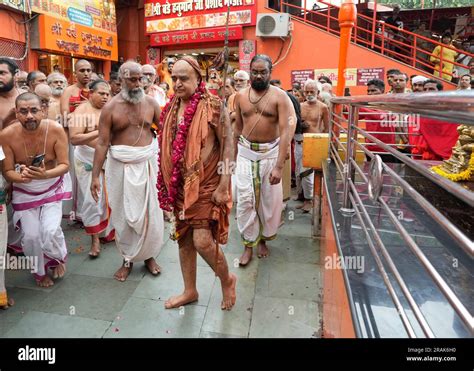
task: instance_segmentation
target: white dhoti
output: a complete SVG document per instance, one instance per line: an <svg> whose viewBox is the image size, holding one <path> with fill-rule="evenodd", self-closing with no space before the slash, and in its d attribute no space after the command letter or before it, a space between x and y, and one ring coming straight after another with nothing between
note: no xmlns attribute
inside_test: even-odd
<svg viewBox="0 0 474 371"><path fill-rule="evenodd" d="M302 190L306 200L310 200L313 198L314 176L314 172L312 168L303 167L303 134L295 134L295 173L297 189L297 194L300 194Z"/></svg>
<svg viewBox="0 0 474 371"><path fill-rule="evenodd" d="M14 184L12 197L13 217L13 224L15 228L21 230L21 247L24 255L38 260L37 270L34 274L36 280L41 280L46 274L48 268L53 268L67 260L67 250L64 235L61 228L62 212L62 200L67 200L71 198L71 182L69 174L51 179L39 180L34 180L29 183Z"/></svg>
<svg viewBox="0 0 474 371"><path fill-rule="evenodd" d="M5 187L6 183L2 175L0 173L0 257L3 264L0 264L0 306L6 306L8 303L8 301L5 284L5 270L6 266L5 261L7 249L8 232L8 228L6 202L6 196ZM4 158L2 147L0 145L0 160L1 162Z"/></svg>
<svg viewBox="0 0 474 371"><path fill-rule="evenodd" d="M70 176L72 185L72 198L69 200L63 200L63 216L66 216L69 220L74 221L82 221L81 210L84 196L80 188L76 177L75 162L75 147L69 143L69 161L71 165L69 171Z"/></svg>
<svg viewBox="0 0 474 371"><path fill-rule="evenodd" d="M126 262L143 261L157 256L162 248L164 229L163 213L158 202L156 185L158 168L157 163L158 145L155 139L149 146L139 147L116 145L110 147L105 173L112 224L115 229L115 238L117 247Z"/></svg>
<svg viewBox="0 0 474 371"><path fill-rule="evenodd" d="M77 181L78 189L83 196L82 204L79 210L86 233L91 234L99 234L104 232L105 236L104 238L109 241L113 238L114 231L109 222L110 216L110 209L108 204L107 195L105 184L105 176L104 171L101 172L100 181L101 189L98 202L93 199L90 189L92 174L93 161L95 149L85 145L75 146L74 159L75 173Z"/></svg>
<svg viewBox="0 0 474 371"><path fill-rule="evenodd" d="M241 136L239 140L238 148L236 177L237 199L237 207L236 211L238 228L245 245L251 247L256 246L260 240L270 240L275 238L281 219L283 193L282 182L274 185L270 185L270 174L276 164L279 151L279 139L271 143L251 143Z"/></svg>

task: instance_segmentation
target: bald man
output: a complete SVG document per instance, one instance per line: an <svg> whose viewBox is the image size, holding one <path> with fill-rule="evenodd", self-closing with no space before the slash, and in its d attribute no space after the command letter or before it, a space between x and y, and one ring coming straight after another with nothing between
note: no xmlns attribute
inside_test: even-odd
<svg viewBox="0 0 474 371"><path fill-rule="evenodd" d="M83 102L87 100L89 96L89 90L88 85L91 79L92 67L90 63L86 60L83 59L76 62L74 72L76 79L76 83L66 88L61 97L60 104L62 123L67 132L67 119L69 114L74 112L77 107ZM72 202L66 203L64 213L69 214L71 220L81 221L80 213L77 211L82 209L81 208L83 196L78 189L78 187L75 175L74 166L71 166L71 175L73 182L74 188L73 192L74 198ZM74 163L72 146L69 147L70 162Z"/></svg>
<svg viewBox="0 0 474 371"><path fill-rule="evenodd" d="M90 189L96 202L100 200L101 187L100 178L107 153L107 163L105 171L108 200L112 210L111 218L115 233L116 245L123 258L123 264L114 275L115 279L122 282L126 280L132 269L133 263L144 261L146 267L153 276L160 274L160 268L155 260L161 249L164 230L163 214L158 203L156 191L158 145L151 130L152 122L159 122L160 108L156 100L146 95L142 86L149 79L143 76L141 65L134 62L126 62L120 68L119 73L122 83L122 90L103 109L100 116L99 135L95 148L91 185Z"/></svg>
<svg viewBox="0 0 474 371"><path fill-rule="evenodd" d="M41 101L41 105L43 109L45 114L45 118L52 120L56 120L56 118L54 112L49 112L50 105L52 101L52 90L49 85L45 84L38 84L35 89L34 93L39 96Z"/></svg>
<svg viewBox="0 0 474 371"><path fill-rule="evenodd" d="M61 111L64 117L67 117L67 114L74 112L78 105L84 101L88 99L89 92L88 85L91 80L92 71L92 67L90 63L86 60L83 59L76 62L74 72L76 79L76 83L66 88L61 98Z"/></svg>

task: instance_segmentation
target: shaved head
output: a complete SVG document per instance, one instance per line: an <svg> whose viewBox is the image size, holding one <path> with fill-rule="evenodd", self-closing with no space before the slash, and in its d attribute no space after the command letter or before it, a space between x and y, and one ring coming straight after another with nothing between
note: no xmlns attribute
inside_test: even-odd
<svg viewBox="0 0 474 371"><path fill-rule="evenodd" d="M40 84L36 86L34 93L40 97L45 99L47 98L49 99L52 95L52 90L50 86L46 84Z"/></svg>
<svg viewBox="0 0 474 371"><path fill-rule="evenodd" d="M92 67L89 61L88 61L84 59L80 59L82 60L78 60L75 64L75 70L81 69L79 68L85 66L91 68L93 68Z"/></svg>
<svg viewBox="0 0 474 371"><path fill-rule="evenodd" d="M131 74L141 74L142 70L142 66L138 63L130 61L127 61L120 67L119 72L119 77L122 78L126 78Z"/></svg>

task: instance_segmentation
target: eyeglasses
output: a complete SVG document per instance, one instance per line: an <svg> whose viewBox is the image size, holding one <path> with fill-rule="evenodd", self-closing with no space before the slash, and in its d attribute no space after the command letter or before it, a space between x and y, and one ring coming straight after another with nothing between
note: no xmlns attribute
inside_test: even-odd
<svg viewBox="0 0 474 371"><path fill-rule="evenodd" d="M25 109L21 108L23 109L18 110L18 113L24 116L27 116L29 112L30 113L33 115L35 115L42 111L40 110L42 109L35 108L29 109Z"/></svg>

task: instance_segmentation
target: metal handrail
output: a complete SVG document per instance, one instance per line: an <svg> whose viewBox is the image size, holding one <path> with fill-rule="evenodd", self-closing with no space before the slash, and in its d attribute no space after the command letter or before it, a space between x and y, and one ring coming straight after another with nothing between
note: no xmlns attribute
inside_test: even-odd
<svg viewBox="0 0 474 371"><path fill-rule="evenodd" d="M430 171L418 162L381 141L370 132L359 128L359 107L369 107L381 113L401 113L420 114L437 119L474 125L474 92L431 93L427 94L400 94L353 97L337 97L331 99L332 107L331 112L346 112L345 117L331 117L329 155L334 162L342 180L343 190L335 192L342 196L340 213L346 217L356 214L361 227L367 238L368 247L377 264L383 279L408 335L412 338L416 336L412 326L407 319L405 312L400 310L400 301L391 284L386 279L387 272L380 260L383 257L408 303L414 312L416 320L427 337L434 337L433 332L412 296L403 278L400 274L371 219L361 197L365 193L357 187L369 184L369 177L355 159L356 153L359 149L370 158L375 157L375 152L369 150L364 143L359 143L358 139L360 135L382 150L398 159L419 173L447 190L459 199L464 201L469 205L474 205L474 196L471 192L452 182ZM414 239L397 218L385 199L391 199L386 194L377 198L378 206L388 217L400 237L411 251L440 290L469 331L474 335L474 318L466 307L424 254ZM474 242L416 190L391 167L382 163L383 172L411 198L415 204L433 218L470 257L474 257ZM338 124L342 119L347 122L347 142L338 141ZM340 149L345 149L345 162L340 159ZM357 175L360 181L354 181Z"/></svg>
<svg viewBox="0 0 474 371"><path fill-rule="evenodd" d="M443 79L443 75L454 76L452 72L443 71L442 67L445 62L453 65L453 72L455 67L467 68L468 67L455 61L443 61L443 51L447 49L470 56L474 59L474 54L443 43L404 29L398 29L397 27L387 24L382 20L378 20L363 14L357 14L357 20L365 22L367 28L357 22L354 26L354 33L352 38L355 43L373 50L378 49L381 54L394 58L413 67L418 67L432 69L438 63L438 68L434 70L439 73L439 79ZM299 11L299 14L291 14L295 19L319 28L336 35L340 34L338 18L331 15L331 11L339 11L339 7L326 3L327 7L322 9L317 10L307 9L307 0L303 0L302 6L289 3L283 0L279 0L279 12L290 9ZM319 23L311 20L311 16L320 17L324 18ZM434 56L433 52L438 45L440 48L440 53L439 57ZM420 44L426 44L430 44L431 51L419 47ZM388 33L395 33L399 39L388 37ZM439 59L439 63L430 61L431 57ZM392 50L396 48L401 49L400 51ZM364 33L367 37L360 37ZM380 29L380 33L376 31Z"/></svg>

